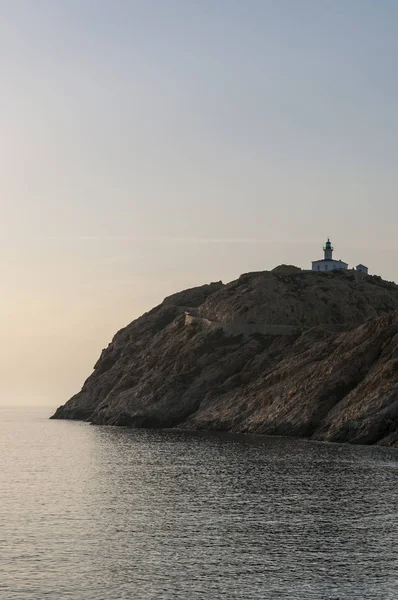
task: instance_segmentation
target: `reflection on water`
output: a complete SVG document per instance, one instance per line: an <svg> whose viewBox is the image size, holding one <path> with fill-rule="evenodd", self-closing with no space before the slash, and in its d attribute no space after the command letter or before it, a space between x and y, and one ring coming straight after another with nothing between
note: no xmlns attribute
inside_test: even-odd
<svg viewBox="0 0 398 600"><path fill-rule="evenodd" d="M159 431L140 431L47 420L46 410L0 410L0 597L6 600L122 600L233 600L285 599L394 600L398 599L398 525L397 514L398 450L323 444L279 438L243 437Z"/></svg>

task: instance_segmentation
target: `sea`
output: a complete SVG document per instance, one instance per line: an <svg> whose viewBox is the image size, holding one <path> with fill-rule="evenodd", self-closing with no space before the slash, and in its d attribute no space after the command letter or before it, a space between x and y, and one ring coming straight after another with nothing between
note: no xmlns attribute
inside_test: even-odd
<svg viewBox="0 0 398 600"><path fill-rule="evenodd" d="M331 444L284 438L155 430L138 430L91 425L87 423L49 420L51 408L0 408L0 600L283 600L398 600L398 449Z"/></svg>

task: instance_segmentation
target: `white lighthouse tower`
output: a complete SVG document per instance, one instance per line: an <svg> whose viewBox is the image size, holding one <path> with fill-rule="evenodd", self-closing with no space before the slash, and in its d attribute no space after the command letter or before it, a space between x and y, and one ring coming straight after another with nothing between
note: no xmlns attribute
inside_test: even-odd
<svg viewBox="0 0 398 600"><path fill-rule="evenodd" d="M323 249L324 251L324 260L332 260L333 251L334 249L331 244L329 237Z"/></svg>
<svg viewBox="0 0 398 600"><path fill-rule="evenodd" d="M347 269L349 265L341 260L337 260L333 259L333 253L334 249L329 238L323 248L324 254L324 258L316 261L312 261L312 271L318 271L322 272L336 270Z"/></svg>

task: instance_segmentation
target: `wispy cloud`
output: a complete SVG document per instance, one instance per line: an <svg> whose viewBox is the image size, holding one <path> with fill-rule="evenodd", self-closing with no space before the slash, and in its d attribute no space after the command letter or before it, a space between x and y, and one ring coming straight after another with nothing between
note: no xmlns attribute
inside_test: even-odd
<svg viewBox="0 0 398 600"><path fill-rule="evenodd" d="M298 240L290 239L274 239L252 238L229 238L189 237L167 236L116 236L89 235L85 236L80 236L72 237L64 236L58 237L55 236L51 239L61 239L79 241L129 242L156 243L178 243L201 244L310 244L319 242L319 238Z"/></svg>

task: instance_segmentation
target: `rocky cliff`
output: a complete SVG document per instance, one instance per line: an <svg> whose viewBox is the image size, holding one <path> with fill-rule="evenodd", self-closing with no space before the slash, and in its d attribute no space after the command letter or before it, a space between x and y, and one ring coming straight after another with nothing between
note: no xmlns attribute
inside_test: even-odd
<svg viewBox="0 0 398 600"><path fill-rule="evenodd" d="M354 272L315 273L301 271L295 267L282 266L271 272L248 273L228 285L213 283L176 294L117 333L109 346L104 350L81 391L57 410L53 418L82 419L95 423L139 427L172 427L308 437L313 439L374 444L398 445L398 286L370 275L359 280Z"/></svg>

